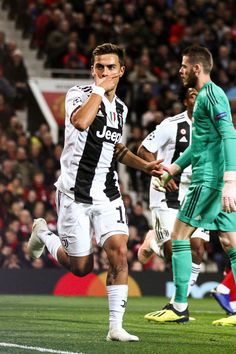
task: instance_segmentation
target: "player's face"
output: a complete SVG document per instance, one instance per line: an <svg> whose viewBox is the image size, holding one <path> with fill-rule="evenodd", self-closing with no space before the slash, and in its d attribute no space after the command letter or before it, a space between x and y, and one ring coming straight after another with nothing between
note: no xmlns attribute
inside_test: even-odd
<svg viewBox="0 0 236 354"><path fill-rule="evenodd" d="M124 66L121 66L118 56L115 54L103 54L105 55L95 56L94 61L94 63L92 67L92 74L93 76L97 76L101 79L108 76L114 77L117 85L121 76L123 76L124 72Z"/></svg>
<svg viewBox="0 0 236 354"><path fill-rule="evenodd" d="M182 82L184 87L190 87L188 88L195 87L196 87L197 83L197 77L194 70L194 66L191 64L190 64L187 56L183 56L181 67L179 71Z"/></svg>

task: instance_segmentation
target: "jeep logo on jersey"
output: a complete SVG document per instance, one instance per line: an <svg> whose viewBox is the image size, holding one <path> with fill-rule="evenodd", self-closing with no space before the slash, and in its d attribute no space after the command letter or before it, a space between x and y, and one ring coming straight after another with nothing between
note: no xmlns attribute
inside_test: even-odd
<svg viewBox="0 0 236 354"><path fill-rule="evenodd" d="M117 144L121 137L121 133L118 132L118 129L110 127L104 126L102 131L97 131L96 134L97 137L104 140L105 141L109 143L112 143Z"/></svg>

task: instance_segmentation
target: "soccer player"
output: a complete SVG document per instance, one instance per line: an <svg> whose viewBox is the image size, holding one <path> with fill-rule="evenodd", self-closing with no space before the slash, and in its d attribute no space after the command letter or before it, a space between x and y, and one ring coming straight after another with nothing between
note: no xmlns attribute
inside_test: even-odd
<svg viewBox="0 0 236 354"><path fill-rule="evenodd" d="M233 274L232 269L229 269L225 271L225 275L221 283L215 288L210 291L212 295L219 304L227 313L228 314L233 315L231 314L236 314L236 285Z"/></svg>
<svg viewBox="0 0 236 354"><path fill-rule="evenodd" d="M109 307L109 329L106 339L110 341L122 341L127 342L140 340L137 336L129 334L122 326L123 317L127 301L128 287L127 283L128 279L127 250L128 230L123 202L121 197L115 165L117 160L131 167L139 169L153 175L157 175L162 168L159 161L149 163L133 154L121 143L123 127L127 116L127 107L116 95L116 90L119 80L123 75L125 70L123 49L113 44L106 43L95 48L92 55L92 62L91 71L95 83L84 86L74 86L68 91L65 101L66 116L65 121L65 138L64 147L61 158L61 175L56 183L57 191L58 226L59 238L50 232L44 219L38 219L34 221L31 237L28 244L30 255L34 258L40 257L45 246L57 261L78 276L84 276L93 270L93 250L92 241L93 229L95 232L97 244L103 247L107 255L109 266L107 277L107 288Z"/></svg>
<svg viewBox="0 0 236 354"><path fill-rule="evenodd" d="M198 92L193 111L192 143L178 159L169 166L169 173L164 173L162 178L155 181L156 188L163 188L170 178L192 164L192 181L189 189L182 203L176 219L172 235L172 264L174 281L176 288L175 298L172 307L163 311L162 315L165 321L172 321L185 322L189 320L187 297L188 284L191 273L191 260L190 237L198 226L208 230L219 230L219 236L222 247L229 257L235 280L236 278L236 158L236 133L233 127L229 102L223 90L211 81L210 75L213 65L212 55L207 48L199 46L190 46L183 51L182 64L179 72L184 86L197 88Z"/></svg>
<svg viewBox="0 0 236 354"><path fill-rule="evenodd" d="M191 181L191 167L189 166L179 175L175 176L174 180L179 189L165 193L156 191L150 183L150 208L152 212L153 226L153 230L148 232L143 243L138 251L138 258L140 262L145 264L150 257L155 253L160 254L159 248L163 246L165 256L169 261L171 258L171 234L176 216L181 202L186 193ZM185 111L172 117L166 119L152 132L146 137L138 151L138 155L148 161L154 161L156 157L164 159L164 164L168 165L183 153L190 143L191 135L191 125L192 113L197 91L191 88L184 88L181 99L186 108ZM188 295L196 282L200 271L200 266L204 253L204 242L209 240L209 234L205 233L202 229L197 229L193 234L191 238L192 260L192 270L188 288ZM161 322L162 318L159 310L145 315L146 319ZM169 302L173 304L174 298L174 294Z"/></svg>
<svg viewBox="0 0 236 354"><path fill-rule="evenodd" d="M236 326L236 285L232 269L228 269L222 281L216 288L211 291L212 295L223 309L230 315L229 317L225 317L214 321L213 324L217 326Z"/></svg>

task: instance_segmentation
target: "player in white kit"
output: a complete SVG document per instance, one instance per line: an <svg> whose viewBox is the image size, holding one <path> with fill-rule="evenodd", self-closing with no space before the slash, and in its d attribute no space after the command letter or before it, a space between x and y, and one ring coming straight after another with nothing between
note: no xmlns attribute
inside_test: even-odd
<svg viewBox="0 0 236 354"><path fill-rule="evenodd" d="M128 227L126 221L124 206L121 197L115 165L117 160L131 167L139 169L153 175L158 175L162 168L157 160L150 163L133 154L121 143L123 126L126 120L127 112L127 107L115 94L120 77L124 75L124 51L116 45L106 43L95 48L93 52L91 69L95 84L83 86L74 86L67 93L65 103L65 143L61 158L61 175L56 183L57 193L58 227L59 238L48 229L45 219L35 219L28 246L30 255L34 258L40 257L43 252L45 246L55 259L76 275L81 276L86 275L93 270L93 253L92 236L95 231L97 244L104 248L108 258L109 266L106 284L107 288L109 307L109 329L106 339L110 341L139 341L138 337L130 334L123 328L122 323L128 296L128 276L127 253Z"/></svg>
<svg viewBox="0 0 236 354"><path fill-rule="evenodd" d="M175 182L178 189L166 191L166 193L159 192L153 188L152 180L150 184L150 199L149 203L152 214L153 225L153 229L148 232L143 243L138 252L138 258L142 263L146 263L149 258L155 253L160 254L160 248L162 247L164 252L165 258L171 260L171 234L180 204L187 191L191 181L191 166L184 170L181 174L175 177ZM138 151L139 156L149 161L159 158L164 159L163 165L170 165L187 148L190 143L191 135L191 122L192 112L197 92L195 89L187 89L183 91L183 102L186 107L186 111L172 117L166 118L161 124L157 126L155 131L151 132L142 143ZM188 293L190 293L192 286L195 284L200 271L200 266L204 253L204 242L209 240L209 234L205 232L201 229L197 229L191 237L192 261L192 271L189 283ZM161 311L156 311L145 315L145 319L162 322ZM170 302L174 300L174 293Z"/></svg>

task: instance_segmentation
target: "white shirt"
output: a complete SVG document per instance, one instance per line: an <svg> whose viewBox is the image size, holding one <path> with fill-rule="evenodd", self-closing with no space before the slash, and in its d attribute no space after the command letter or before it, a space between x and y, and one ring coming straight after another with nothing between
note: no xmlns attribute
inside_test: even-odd
<svg viewBox="0 0 236 354"><path fill-rule="evenodd" d="M186 110L183 113L167 118L159 125L157 125L156 129L147 136L141 144L149 151L157 155L157 159L164 159L163 165L169 165L178 158L183 151L187 148L190 143L191 135L191 121L188 116ZM163 199L166 200L169 207L178 208L191 182L191 165L182 172L180 177L179 190L175 192L165 194L157 191L152 186L152 181L150 184L150 208L158 207Z"/></svg>
<svg viewBox="0 0 236 354"><path fill-rule="evenodd" d="M122 141L122 133L128 110L125 104L116 96L111 103L104 95L96 117L92 124L84 131L80 131L74 127L71 121L71 116L88 98L92 91L93 85L75 86L70 89L66 95L65 106L66 117L65 118L65 136L64 147L61 158L61 174L56 184L57 188L72 198L79 202L91 204L99 204L107 201L111 201L119 197L120 193L117 174L115 170L115 157L114 155L115 145Z"/></svg>

